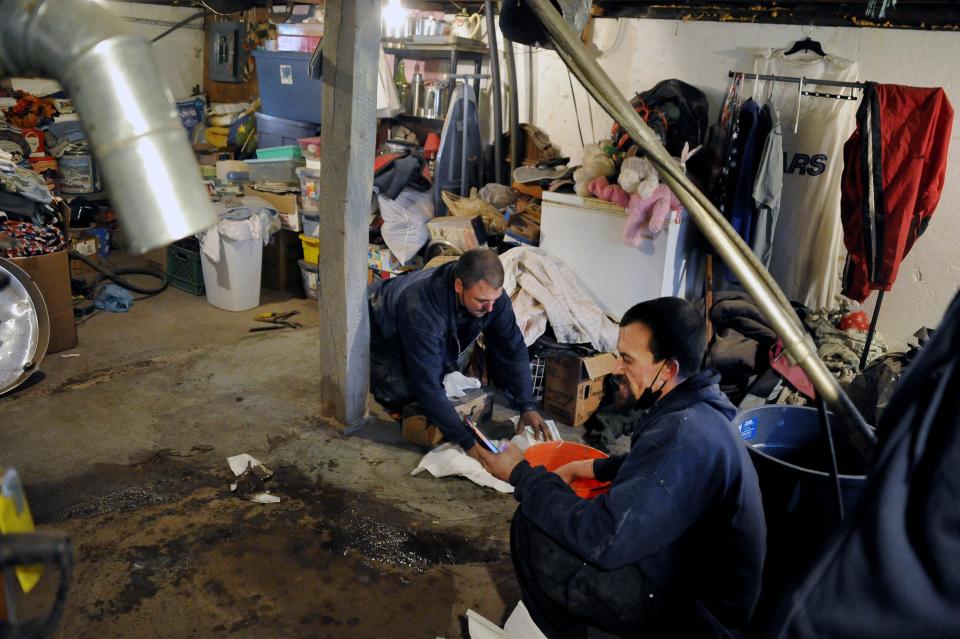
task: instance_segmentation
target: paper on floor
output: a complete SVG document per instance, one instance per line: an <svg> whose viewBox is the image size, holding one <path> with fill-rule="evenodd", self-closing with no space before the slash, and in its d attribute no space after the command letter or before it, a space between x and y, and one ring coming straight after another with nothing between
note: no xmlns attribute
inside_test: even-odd
<svg viewBox="0 0 960 639"><path fill-rule="evenodd" d="M499 492L512 493L514 488L508 483L498 479L484 469L480 462L467 454L461 447L456 444L447 442L438 446L426 454L421 460L417 468L412 471L411 475L416 475L425 470L435 477L462 476L481 486L493 488ZM530 446L541 442L533 437L533 431L528 426L523 434L514 436L510 441L524 451ZM556 430L556 425L550 420L545 420L552 432ZM493 440L494 445L500 447L508 440Z"/></svg>
<svg viewBox="0 0 960 639"><path fill-rule="evenodd" d="M448 374L444 378L443 383L446 395L449 399L458 399L464 397L467 391L481 388L481 383L478 379L466 376L457 370Z"/></svg>
<svg viewBox="0 0 960 639"><path fill-rule="evenodd" d="M508 619L503 629L469 608L466 614L468 621L468 628L471 639L546 639L546 637L535 624L524 604L520 601Z"/></svg>

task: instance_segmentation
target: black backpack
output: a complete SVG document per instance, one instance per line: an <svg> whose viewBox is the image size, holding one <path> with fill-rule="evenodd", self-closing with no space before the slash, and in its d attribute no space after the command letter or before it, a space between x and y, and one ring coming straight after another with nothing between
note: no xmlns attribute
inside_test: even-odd
<svg viewBox="0 0 960 639"><path fill-rule="evenodd" d="M695 87L677 79L668 79L660 82L648 91L637 93L631 101L632 105L659 137L672 156L679 157L685 143L689 143L691 149L705 143L708 130L708 104L705 94ZM634 142L618 123L614 123L612 130L612 138L619 149L626 150Z"/></svg>

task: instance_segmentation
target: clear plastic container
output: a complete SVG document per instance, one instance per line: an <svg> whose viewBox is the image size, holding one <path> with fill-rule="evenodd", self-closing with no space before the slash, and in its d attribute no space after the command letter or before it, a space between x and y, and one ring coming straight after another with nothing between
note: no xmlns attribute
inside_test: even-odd
<svg viewBox="0 0 960 639"><path fill-rule="evenodd" d="M295 184L300 181L296 171L299 167L303 167L305 162L302 158L283 158L281 159L251 159L245 160L249 167L251 182L277 182Z"/></svg>
<svg viewBox="0 0 960 639"><path fill-rule="evenodd" d="M301 196L302 210L307 213L319 214L320 210L319 200L320 198L320 171L304 167L296 168L296 173L299 177L301 190Z"/></svg>
<svg viewBox="0 0 960 639"><path fill-rule="evenodd" d="M301 226L303 234L309 237L316 238L320 238L320 224L319 215L312 215L301 211Z"/></svg>
<svg viewBox="0 0 960 639"><path fill-rule="evenodd" d="M316 300L318 299L318 290L319 286L318 279L318 266L315 264L310 264L303 260L298 260L302 279L303 291L306 297Z"/></svg>

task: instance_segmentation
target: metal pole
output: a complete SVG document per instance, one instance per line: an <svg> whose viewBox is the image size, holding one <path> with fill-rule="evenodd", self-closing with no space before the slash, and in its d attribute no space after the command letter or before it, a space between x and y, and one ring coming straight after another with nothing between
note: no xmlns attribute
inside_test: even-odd
<svg viewBox="0 0 960 639"><path fill-rule="evenodd" d="M484 5L487 26L488 46L490 53L490 65L492 80L494 131L494 175L496 183L503 184L502 116L501 81L494 9L492 0L485 0Z"/></svg>
<svg viewBox="0 0 960 639"><path fill-rule="evenodd" d="M461 152L460 196L465 197L468 195L467 169L468 157L467 151L468 139L468 117L469 105L468 88L466 80L464 80L462 94L462 127Z"/></svg>
<svg viewBox="0 0 960 639"><path fill-rule="evenodd" d="M519 164L521 133L519 123L519 110L517 86L516 64L512 40L504 39L509 93L509 120L510 142L510 174L508 178L508 184L513 182L513 174Z"/></svg>
<svg viewBox="0 0 960 639"><path fill-rule="evenodd" d="M884 290L879 290L869 329L866 338L864 347L859 364L859 369L862 371L866 366L870 348L874 337L879 317L881 305L884 297Z"/></svg>
<svg viewBox="0 0 960 639"><path fill-rule="evenodd" d="M867 460L872 453L875 436L819 357L815 347L783 293L751 251L705 195L697 189L632 107L611 79L588 53L584 45L548 0L527 0L549 33L551 41L561 58L613 119L621 124L657 167L661 177L675 193L697 223L701 231L727 265L732 269L782 340L791 360L803 368L818 392L851 427L844 430L853 444Z"/></svg>

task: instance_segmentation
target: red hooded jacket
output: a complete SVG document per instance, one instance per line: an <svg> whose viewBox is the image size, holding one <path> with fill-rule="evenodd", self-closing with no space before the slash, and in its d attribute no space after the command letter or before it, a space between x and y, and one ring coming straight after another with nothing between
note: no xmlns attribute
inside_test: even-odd
<svg viewBox="0 0 960 639"><path fill-rule="evenodd" d="M857 116L857 129L844 146L844 169L842 177L841 214L848 256L844 271L843 294L862 303L872 290L889 290L897 276L900 264L929 222L939 201L943 187L954 112L942 88L924 88L868 83Z"/></svg>

